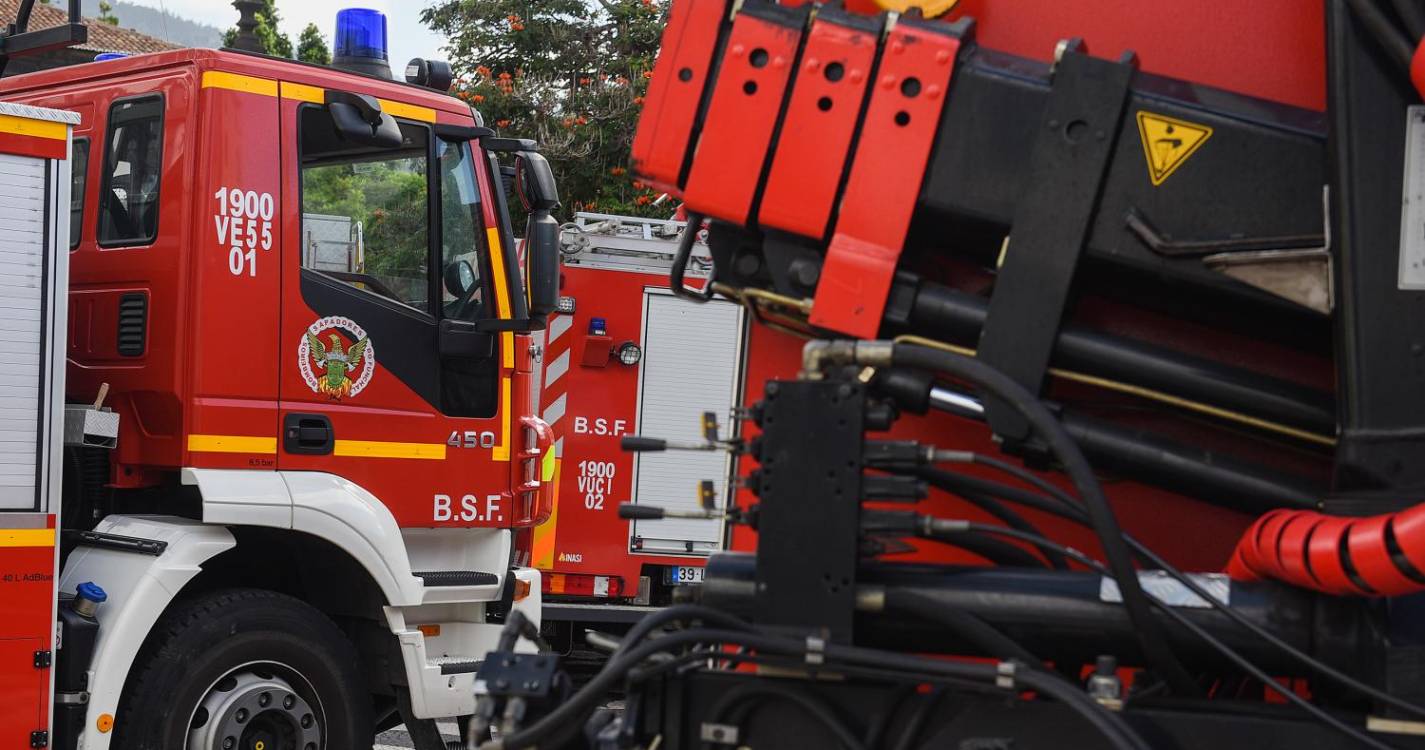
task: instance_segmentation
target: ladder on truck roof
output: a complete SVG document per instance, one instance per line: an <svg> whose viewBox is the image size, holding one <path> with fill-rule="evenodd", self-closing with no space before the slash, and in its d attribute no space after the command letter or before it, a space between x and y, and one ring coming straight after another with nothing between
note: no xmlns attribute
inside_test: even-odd
<svg viewBox="0 0 1425 750"><path fill-rule="evenodd" d="M21 0L14 20L0 35L0 76L3 72L11 57L34 55L86 43L88 39L88 30L82 19L80 0L69 0L68 5L67 23L29 32L28 25L36 0Z"/></svg>
<svg viewBox="0 0 1425 750"><path fill-rule="evenodd" d="M565 254L565 262L571 265L586 265L614 270L624 270L666 274L671 267L676 253L677 241L687 226L687 221L668 220L585 212L577 212L573 221L561 225L561 248ZM704 232L694 243L688 276L704 277L711 271L713 261L705 237Z"/></svg>

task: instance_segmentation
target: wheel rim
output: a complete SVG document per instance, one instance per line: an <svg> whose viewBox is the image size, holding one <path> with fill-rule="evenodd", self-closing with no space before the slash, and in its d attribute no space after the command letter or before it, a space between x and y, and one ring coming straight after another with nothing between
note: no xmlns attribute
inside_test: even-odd
<svg viewBox="0 0 1425 750"><path fill-rule="evenodd" d="M187 750L319 750L324 747L324 716L309 682L289 666L273 663L251 663L231 670L213 683L201 697L190 718Z"/></svg>

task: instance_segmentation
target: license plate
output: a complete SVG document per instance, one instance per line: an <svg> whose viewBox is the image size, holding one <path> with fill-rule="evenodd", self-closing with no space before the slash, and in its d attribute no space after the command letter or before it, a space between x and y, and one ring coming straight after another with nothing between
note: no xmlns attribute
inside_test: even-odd
<svg viewBox="0 0 1425 750"><path fill-rule="evenodd" d="M672 585L691 584L701 584L704 580L704 568L691 566L665 567L665 583Z"/></svg>

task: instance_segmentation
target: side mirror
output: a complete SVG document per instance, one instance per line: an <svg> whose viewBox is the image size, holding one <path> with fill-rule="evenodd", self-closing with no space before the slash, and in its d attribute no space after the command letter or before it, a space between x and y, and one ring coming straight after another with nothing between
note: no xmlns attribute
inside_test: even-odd
<svg viewBox="0 0 1425 750"><path fill-rule="evenodd" d="M381 148L399 148L404 140L399 127L391 116L382 111L379 101L370 96L336 91L327 91L325 100L335 128L343 138L356 144Z"/></svg>
<svg viewBox="0 0 1425 750"><path fill-rule="evenodd" d="M531 151L522 151L517 154L515 176L515 190L526 210L532 214L539 212L551 212L558 207L560 202L555 179L549 163L541 154Z"/></svg>
<svg viewBox="0 0 1425 750"><path fill-rule="evenodd" d="M559 291L559 269L561 242L559 225L552 213L560 204L555 178L549 163L541 154L531 151L522 151L517 154L515 170L515 191L529 214L525 235L526 275L529 292L528 309L531 317L543 318L556 310Z"/></svg>
<svg viewBox="0 0 1425 750"><path fill-rule="evenodd" d="M525 241L526 275L529 291L528 309L531 317L542 319L557 310L559 294L561 234L558 221L547 211L530 214L527 224Z"/></svg>
<svg viewBox="0 0 1425 750"><path fill-rule="evenodd" d="M466 295L476 285L476 274L470 263L464 260L458 260L445 266L443 274L443 281L446 291L452 296L458 299L464 299Z"/></svg>

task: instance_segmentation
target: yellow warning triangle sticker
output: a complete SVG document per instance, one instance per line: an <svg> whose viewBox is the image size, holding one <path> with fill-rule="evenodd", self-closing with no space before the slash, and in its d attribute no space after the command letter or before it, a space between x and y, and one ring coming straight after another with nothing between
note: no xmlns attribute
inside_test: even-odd
<svg viewBox="0 0 1425 750"><path fill-rule="evenodd" d="M1137 121L1152 184L1158 187L1212 136L1214 130L1210 127L1140 110L1137 114Z"/></svg>

